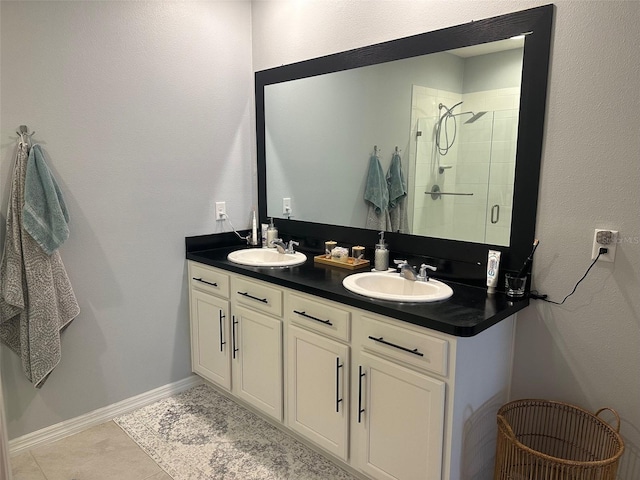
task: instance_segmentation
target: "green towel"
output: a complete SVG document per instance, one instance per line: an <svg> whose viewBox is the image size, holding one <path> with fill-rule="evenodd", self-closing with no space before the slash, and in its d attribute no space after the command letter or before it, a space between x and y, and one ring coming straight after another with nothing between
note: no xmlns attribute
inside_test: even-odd
<svg viewBox="0 0 640 480"><path fill-rule="evenodd" d="M394 153L386 178L389 192L389 217L390 225L389 230L402 233L409 233L408 224L408 214L406 206L407 189L405 180L403 175L401 159L399 153Z"/></svg>
<svg viewBox="0 0 640 480"><path fill-rule="evenodd" d="M42 248L49 256L62 245L69 235L68 223L69 219L68 213L60 190L46 163L40 146L36 144L31 147L27 164L25 182L25 201L23 211L23 227Z"/></svg>
<svg viewBox="0 0 640 480"><path fill-rule="evenodd" d="M403 177L402 167L400 155L394 152L389 169L386 176L386 181L388 185L389 199L389 210L395 208L399 201L407 194L405 181Z"/></svg>
<svg viewBox="0 0 640 480"><path fill-rule="evenodd" d="M364 194L364 199L374 205L376 213L379 214L388 208L389 198L389 194L386 179L381 165L377 155L372 155L369 164L369 169L366 182Z"/></svg>

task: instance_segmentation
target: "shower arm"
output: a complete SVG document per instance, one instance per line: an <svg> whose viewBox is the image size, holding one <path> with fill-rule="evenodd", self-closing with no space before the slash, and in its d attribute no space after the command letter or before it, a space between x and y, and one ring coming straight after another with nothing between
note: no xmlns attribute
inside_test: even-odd
<svg viewBox="0 0 640 480"><path fill-rule="evenodd" d="M471 111L465 111L467 112L463 112L452 114L449 115L456 117L454 116L459 116L467 114L475 115L475 113Z"/></svg>

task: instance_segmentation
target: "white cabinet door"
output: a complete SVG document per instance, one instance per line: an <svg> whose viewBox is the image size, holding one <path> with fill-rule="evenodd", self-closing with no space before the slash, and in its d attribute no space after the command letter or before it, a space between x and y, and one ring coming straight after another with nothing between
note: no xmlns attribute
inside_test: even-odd
<svg viewBox="0 0 640 480"><path fill-rule="evenodd" d="M282 321L239 306L234 308L232 323L232 349L234 380L233 392L239 397L277 420L282 422L283 412Z"/></svg>
<svg viewBox="0 0 640 480"><path fill-rule="evenodd" d="M294 326L288 326L288 403L287 407L288 426L333 454L346 461L348 457L348 446L349 404L348 400L349 384L349 347L333 340Z"/></svg>
<svg viewBox="0 0 640 480"><path fill-rule="evenodd" d="M356 466L374 479L385 480L434 480L441 479L442 462L445 386L443 382L366 352L361 352L354 366L354 391L360 395L354 402L354 423Z"/></svg>
<svg viewBox="0 0 640 480"><path fill-rule="evenodd" d="M192 355L192 370L206 379L223 387L227 390L231 390L231 372L229 332L229 302L197 290L191 289L191 333Z"/></svg>

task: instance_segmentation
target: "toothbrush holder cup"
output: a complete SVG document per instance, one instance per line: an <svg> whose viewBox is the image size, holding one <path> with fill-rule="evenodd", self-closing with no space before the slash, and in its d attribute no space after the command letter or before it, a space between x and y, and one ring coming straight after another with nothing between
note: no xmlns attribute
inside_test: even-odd
<svg viewBox="0 0 640 480"><path fill-rule="evenodd" d="M505 273L505 291L507 296L516 298L523 297L525 293L525 289L527 280L527 276L518 276L517 274Z"/></svg>

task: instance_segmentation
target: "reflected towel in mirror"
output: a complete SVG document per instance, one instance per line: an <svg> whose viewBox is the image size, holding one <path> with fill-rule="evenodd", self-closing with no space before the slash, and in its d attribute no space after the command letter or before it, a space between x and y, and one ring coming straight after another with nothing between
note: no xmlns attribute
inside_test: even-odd
<svg viewBox="0 0 640 480"><path fill-rule="evenodd" d="M407 189L403 174L401 158L399 154L395 152L392 157L390 166L386 176L386 181L388 186L389 204L390 230L394 232L408 233L408 215L406 205Z"/></svg>
<svg viewBox="0 0 640 480"><path fill-rule="evenodd" d="M388 210L389 198L388 188L385 176L378 157L375 153L370 158L364 194L364 198L368 205L366 224L365 228L369 228L379 230L388 230L390 223Z"/></svg>

